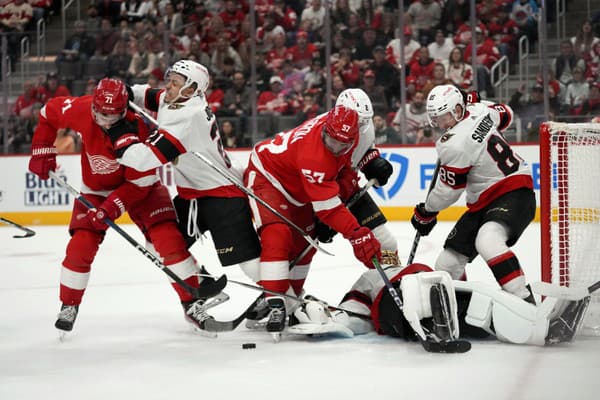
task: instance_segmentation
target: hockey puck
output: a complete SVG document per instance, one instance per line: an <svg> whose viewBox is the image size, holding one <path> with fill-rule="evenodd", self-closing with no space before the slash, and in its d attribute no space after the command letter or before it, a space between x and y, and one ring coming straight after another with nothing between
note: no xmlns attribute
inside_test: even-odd
<svg viewBox="0 0 600 400"><path fill-rule="evenodd" d="M256 344L254 343L245 343L243 344L242 345L242 349L254 349L256 348Z"/></svg>

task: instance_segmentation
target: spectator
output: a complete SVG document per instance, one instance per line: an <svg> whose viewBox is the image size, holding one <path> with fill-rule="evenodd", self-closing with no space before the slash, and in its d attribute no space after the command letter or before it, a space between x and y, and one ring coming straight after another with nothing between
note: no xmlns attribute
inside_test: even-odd
<svg viewBox="0 0 600 400"><path fill-rule="evenodd" d="M591 116L600 116L600 82L593 82L590 86L589 95L588 99L583 103L582 110L581 114Z"/></svg>
<svg viewBox="0 0 600 400"><path fill-rule="evenodd" d="M274 39L276 35L281 34L285 34L284 28L276 24L274 15L271 13L267 13L265 16L264 23L256 29L256 36L255 34L257 45L261 51L269 51L273 48L274 44Z"/></svg>
<svg viewBox="0 0 600 400"><path fill-rule="evenodd" d="M192 41L200 41L200 37L197 31L197 26L193 24L189 24L184 27L183 35L177 37L177 46L178 50L185 54L189 54Z"/></svg>
<svg viewBox="0 0 600 400"><path fill-rule="evenodd" d="M19 95L15 103L13 113L18 117L22 118L26 118L31 117L35 104L39 104L39 100L38 91L35 84L34 80L27 80L24 84L24 88L23 93Z"/></svg>
<svg viewBox="0 0 600 400"><path fill-rule="evenodd" d="M157 86L161 87L164 86L164 78L168 69L169 65L169 58L167 54L163 53L158 59L158 63L156 67L150 72L150 76L155 77Z"/></svg>
<svg viewBox="0 0 600 400"><path fill-rule="evenodd" d="M376 84L376 76L375 72L371 69L367 69L363 75L363 83L361 88L368 96L372 103L374 112L387 113L388 110L387 99L385 92L384 87Z"/></svg>
<svg viewBox="0 0 600 400"><path fill-rule="evenodd" d="M520 35L520 29L514 20L510 19L507 11L507 7L503 5L499 7L495 15L494 14L488 24L489 34L494 40L498 49L502 55L508 56L513 64L516 60L516 55L518 42L517 41Z"/></svg>
<svg viewBox="0 0 600 400"><path fill-rule="evenodd" d="M132 53L131 61L128 70L128 74L132 81L132 82L145 83L150 73L158 64L157 56L148 49L144 40L130 40L130 49Z"/></svg>
<svg viewBox="0 0 600 400"><path fill-rule="evenodd" d="M298 22L297 14L292 7L288 6L284 0L274 0L273 2L272 9L270 14L274 17L275 24L281 26L285 31L290 32L294 31Z"/></svg>
<svg viewBox="0 0 600 400"><path fill-rule="evenodd" d="M433 77L426 82L422 89L423 93L424 93L426 98L431 90L436 86L440 85L453 84L446 77L446 69L442 63L436 63L433 68L433 74L432 72Z"/></svg>
<svg viewBox="0 0 600 400"><path fill-rule="evenodd" d="M321 0L311 0L307 2L308 7L304 9L301 15L301 21L307 21L308 25L304 28L309 32L316 32L320 30L324 23L326 11L322 4Z"/></svg>
<svg viewBox="0 0 600 400"><path fill-rule="evenodd" d="M386 12L382 14L381 22L381 26L378 30L379 35L381 35L383 43L388 43L395 38L396 26L396 19L393 13Z"/></svg>
<svg viewBox="0 0 600 400"><path fill-rule="evenodd" d="M352 60L352 54L350 48L344 48L340 50L338 60L332 64L331 68L332 70L332 74L339 74L342 78L346 87L356 87L358 84L360 76L360 69L358 65Z"/></svg>
<svg viewBox="0 0 600 400"><path fill-rule="evenodd" d="M384 87L386 98L386 105L388 108L392 104L392 100L400 91L398 70L385 58L385 48L382 46L376 46L373 51L373 63L369 65L369 69L373 70L375 74L375 84Z"/></svg>
<svg viewBox="0 0 600 400"><path fill-rule="evenodd" d="M217 74L223 71L224 67L224 63L225 59L229 58L233 60L234 64L234 68L237 70L243 70L243 65L239 53L230 45L229 36L225 34L217 39L216 44L214 50L211 55L211 67L214 71Z"/></svg>
<svg viewBox="0 0 600 400"><path fill-rule="evenodd" d="M476 38L475 42L477 62L476 63L476 76L478 87L482 97L485 98L488 96L493 97L493 90L490 79L490 69L500 58L500 54L492 39L484 35L484 31L479 26L475 28ZM465 61L468 63L472 63L471 57L472 55L472 42L465 48Z"/></svg>
<svg viewBox="0 0 600 400"><path fill-rule="evenodd" d="M288 104L288 108L287 113L293 115L297 115L303 109L304 103L304 97L305 87L303 79L292 79L292 85L290 89L285 91L286 100ZM284 83L285 86L285 80Z"/></svg>
<svg viewBox="0 0 600 400"><path fill-rule="evenodd" d="M250 87L246 85L246 80L243 73L239 71L234 73L232 81L232 86L225 91L223 99L223 106L217 113L217 115L232 116L240 117L249 115L250 113L251 98L252 96Z"/></svg>
<svg viewBox="0 0 600 400"><path fill-rule="evenodd" d="M303 97L302 108L296 114L296 125L299 125L305 121L314 118L322 112L317 101L315 93L311 92L305 92Z"/></svg>
<svg viewBox="0 0 600 400"><path fill-rule="evenodd" d="M210 55L212 53L215 47L218 38L224 36L226 33L224 24L222 19L219 15L215 15L210 21L208 25L202 27L201 38L202 50Z"/></svg>
<svg viewBox="0 0 600 400"><path fill-rule="evenodd" d="M95 90L98 83L95 79L88 79L86 85L84 93L84 95L93 95Z"/></svg>
<svg viewBox="0 0 600 400"><path fill-rule="evenodd" d="M296 35L296 45L289 48L289 54L293 63L295 67L301 70L308 69L310 65L314 55L319 52L316 46L308 41L308 36L307 32L303 31L298 31Z"/></svg>
<svg viewBox="0 0 600 400"><path fill-rule="evenodd" d="M587 57L588 60L586 68L586 77L589 81L594 82L600 82L600 42L596 42Z"/></svg>
<svg viewBox="0 0 600 400"><path fill-rule="evenodd" d="M96 37L96 55L102 57L108 57L112 53L115 46L121 35L115 31L109 18L103 18L100 27L100 31ZM124 33L125 40L129 40L129 35Z"/></svg>
<svg viewBox="0 0 600 400"><path fill-rule="evenodd" d="M207 90L205 91L205 95L206 101L208 105L213 113L217 113L221 108L223 104L224 91L218 88L214 88L214 79L212 78L213 74L210 74L209 84Z"/></svg>
<svg viewBox="0 0 600 400"><path fill-rule="evenodd" d="M427 47L430 57L434 59L435 62L442 62L447 60L451 52L454 47L454 44L451 38L445 36L443 30L437 29L435 35L435 41L429 44Z"/></svg>
<svg viewBox="0 0 600 400"><path fill-rule="evenodd" d="M266 53L266 63L269 70L274 73L279 73L283 65L283 62L287 59L290 54L287 47L285 46L286 40L285 32L281 31L274 36L273 48Z"/></svg>
<svg viewBox="0 0 600 400"><path fill-rule="evenodd" d="M529 99L523 101L522 98L525 93L525 85L523 84L512 96L509 102L509 105L518 116L521 122L521 130L526 134L528 138L534 138L539 136L539 125L545 120L544 115L544 107L543 86L538 84L534 85L531 89Z"/></svg>
<svg viewBox="0 0 600 400"><path fill-rule="evenodd" d="M97 5L92 3L88 5L86 12L85 25L86 23L86 31L91 33L93 36L97 35L100 28L102 19L99 15L98 9Z"/></svg>
<svg viewBox="0 0 600 400"><path fill-rule="evenodd" d="M433 59L429 56L429 52L427 47L421 47L415 55L414 59L409 65L409 76L416 78L416 86L417 90L422 90L423 86L429 81L433 79L433 71L435 63Z"/></svg>
<svg viewBox="0 0 600 400"><path fill-rule="evenodd" d="M401 39L400 38L400 33L398 29L396 31L396 38L388 43L386 49L386 59L393 65L400 70L402 69L402 65L400 63L400 40L404 41L404 60L407 65L410 62L415 52L421 47L419 43L412 39L412 29L406 25Z"/></svg>
<svg viewBox="0 0 600 400"><path fill-rule="evenodd" d="M512 9L511 18L515 21L519 28L527 37L531 47L535 46L537 38L537 32L538 6L535 0L515 0Z"/></svg>
<svg viewBox="0 0 600 400"><path fill-rule="evenodd" d="M126 0L121 3L120 13L121 18L125 19L130 23L134 23L143 20L149 17L155 17L157 13L154 5L153 0Z"/></svg>
<svg viewBox="0 0 600 400"><path fill-rule="evenodd" d="M355 11L350 8L348 0L335 0L331 11L330 12L332 23L338 28L347 26L347 22L351 13Z"/></svg>
<svg viewBox="0 0 600 400"><path fill-rule="evenodd" d="M453 38L455 45L463 49L472 42L472 30L471 25L467 22L461 24L456 31ZM486 29L485 24L479 23L475 26L483 31Z"/></svg>
<svg viewBox="0 0 600 400"><path fill-rule="evenodd" d="M161 12L162 20L166 25L169 31L176 36L180 35L183 28L183 18L181 13L175 10L174 5L170 2L165 3L165 10L163 15Z"/></svg>
<svg viewBox="0 0 600 400"><path fill-rule="evenodd" d="M233 0L225 0L224 5L224 10L219 15L223 21L225 31L229 33L229 40L233 47L237 47L239 45L240 39L241 26L245 18L244 14L238 7L238 2Z"/></svg>
<svg viewBox="0 0 600 400"><path fill-rule="evenodd" d="M294 68L293 62L290 60L285 60L283 63L283 67L280 75L283 80L283 85L282 89L286 95L293 90L293 87L299 80L302 84L303 89L304 87L304 78L305 74L301 71Z"/></svg>
<svg viewBox="0 0 600 400"><path fill-rule="evenodd" d="M188 24L192 24L198 27L208 26L213 15L207 8L204 0L194 0L194 6L193 11L186 16L185 21Z"/></svg>
<svg viewBox="0 0 600 400"><path fill-rule="evenodd" d="M321 60L316 57L312 59L309 71L305 75L305 81L307 89L324 89L326 81L326 77L325 72L322 66Z"/></svg>
<svg viewBox="0 0 600 400"><path fill-rule="evenodd" d="M354 12L357 12L361 21L362 21L365 26L373 28L378 31L383 33L383 29L384 24L383 19L386 14L395 15L392 13L383 13L383 4L377 4L371 0L362 0L359 8ZM392 29L389 31L390 35L389 39L384 41L386 43L393 38L393 26Z"/></svg>
<svg viewBox="0 0 600 400"><path fill-rule="evenodd" d="M74 24L74 31L67 39L61 52L56 59L57 68L60 70L62 63L68 63L75 64L78 72L76 78L81 75L83 64L94 55L96 48L96 43L94 38L86 32L86 26L84 22L78 19Z"/></svg>
<svg viewBox="0 0 600 400"><path fill-rule="evenodd" d="M238 136L234 129L232 122L228 120L222 120L219 125L221 125L219 129L221 138L223 142L224 148L234 148L238 147Z"/></svg>
<svg viewBox="0 0 600 400"><path fill-rule="evenodd" d="M283 81L279 76L275 75L269 79L270 86L270 90L265 91L260 94L257 101L257 110L259 114L265 115L281 115L286 113L288 109L288 105L282 90Z"/></svg>
<svg viewBox="0 0 600 400"><path fill-rule="evenodd" d="M454 85L464 90L470 90L472 85L473 73L472 66L464 62L463 52L459 47L455 47L451 52L449 57L445 64L447 77L451 82Z"/></svg>
<svg viewBox="0 0 600 400"><path fill-rule="evenodd" d="M336 73L332 75L332 80L331 101L333 105L336 102L337 98L341 92L345 90L347 87L345 84L344 80L340 74Z"/></svg>
<svg viewBox="0 0 600 400"><path fill-rule="evenodd" d="M573 70L577 67L585 71L585 62L582 58L575 55L572 42L569 40L562 40L560 47L560 55L552 61L551 68L557 80L565 87L573 80Z"/></svg>
<svg viewBox="0 0 600 400"><path fill-rule="evenodd" d="M412 26L412 29L416 31L418 40L422 46L424 46L433 41L434 33L435 30L439 25L441 19L442 9L439 3L433 0L422 0L411 3L405 15L409 17L409 22Z"/></svg>
<svg viewBox="0 0 600 400"><path fill-rule="evenodd" d="M118 77L122 80L126 80L128 76L128 72L129 66L131 62L132 57L128 52L128 43L120 39L115 45L113 51L108 57L108 76L114 77Z"/></svg>
<svg viewBox="0 0 600 400"><path fill-rule="evenodd" d="M44 104L50 99L56 97L65 96L69 96L71 95L69 90L66 86L59 84L59 80L57 72L52 72L47 74L46 81L38 90L39 95L41 103Z"/></svg>
<svg viewBox="0 0 600 400"><path fill-rule="evenodd" d="M406 104L405 112L400 108L396 113L391 124L400 134L402 144L416 144L419 129L427 125L428 125L426 106L426 98L423 92L417 90L412 97L411 103ZM402 118L406 118L406 131L402 132Z"/></svg>
<svg viewBox="0 0 600 400"><path fill-rule="evenodd" d="M357 60L358 65L362 68L366 68L373 60L373 51L374 47L378 45L377 40L376 30L368 27L363 31L361 39L358 41L354 55L355 60Z"/></svg>
<svg viewBox="0 0 600 400"><path fill-rule="evenodd" d="M584 57L588 55L591 51L594 45L600 42L600 38L594 35L592 28L592 24L590 20L586 20L581 26L576 35L570 38L573 45L574 54L579 57Z"/></svg>
<svg viewBox="0 0 600 400"><path fill-rule="evenodd" d="M375 130L375 145L384 144L397 144L401 143L398 132L391 127L387 126L386 120L384 116L380 114L375 114L373 118L373 122Z"/></svg>
<svg viewBox="0 0 600 400"><path fill-rule="evenodd" d="M582 107L589 97L589 84L584 80L583 70L577 67L573 69L573 80L567 85L565 99L565 105L569 113L573 115L578 115L582 114Z"/></svg>
<svg viewBox="0 0 600 400"><path fill-rule="evenodd" d="M19 48L21 40L24 36L27 29L33 18L33 10L30 4L23 0L13 0L5 4L3 8L0 8L0 33L7 33L7 40L8 50L11 66L11 70L15 70L16 63L20 55Z"/></svg>

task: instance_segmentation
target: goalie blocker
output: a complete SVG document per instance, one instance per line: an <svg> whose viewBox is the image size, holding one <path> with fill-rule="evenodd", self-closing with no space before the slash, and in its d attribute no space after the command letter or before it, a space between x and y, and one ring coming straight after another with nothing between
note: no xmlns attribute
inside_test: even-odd
<svg viewBox="0 0 600 400"><path fill-rule="evenodd" d="M370 320L354 316L342 311L329 312L326 307L313 304L304 306L295 312L300 323L291 327L289 332L300 334L325 334L330 333L348 337L375 331L380 334L411 340L417 340L416 332L429 332L442 340L453 340L459 337L483 338L492 335L503 341L516 344L549 345L573 340L584 316L589 302L589 294L576 289L563 288L559 291L543 285L532 285L534 292L547 297L540 305L531 304L516 296L486 283L453 281L446 271L434 271L424 264L413 264L406 267L390 266L385 269L386 274L404 301L403 312L395 305L377 271L369 270L363 273L343 299L339 307L356 313L370 316Z"/></svg>

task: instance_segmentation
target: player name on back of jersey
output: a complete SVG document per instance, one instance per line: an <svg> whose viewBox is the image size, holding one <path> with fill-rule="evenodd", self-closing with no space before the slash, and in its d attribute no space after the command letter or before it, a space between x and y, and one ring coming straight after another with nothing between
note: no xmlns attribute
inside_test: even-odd
<svg viewBox="0 0 600 400"><path fill-rule="evenodd" d="M480 143L484 140L487 135L494 124L489 114L487 114L477 126L471 137L474 140Z"/></svg>

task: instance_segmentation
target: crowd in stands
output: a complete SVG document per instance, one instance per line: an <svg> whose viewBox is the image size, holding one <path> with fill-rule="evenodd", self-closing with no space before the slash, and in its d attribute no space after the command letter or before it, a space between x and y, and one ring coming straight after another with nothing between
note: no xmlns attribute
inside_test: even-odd
<svg viewBox="0 0 600 400"><path fill-rule="evenodd" d="M206 100L219 118L224 142L230 147L251 145L248 135L251 99L256 97L261 134L265 136L287 129L325 111L327 74L331 75L333 102L339 92L349 87L361 87L370 97L374 105L377 143L432 143L440 134L427 126L425 98L434 85L451 83L465 90L472 90L475 81L483 97L491 98L495 95L490 79L490 69L503 55L515 64L519 37L526 36L533 48L537 39L538 8L535 0L481 0L477 2L477 24L473 41L469 21L469 2L457 0L418 0L405 2L403 32L398 29L397 1L376 0L334 0L331 11L331 71L326 70L324 31L326 14L323 0L256 0L254 11L257 29L251 33L249 1L219 0L151 0L99 1L89 4L85 18L74 22L63 49L56 57L56 73L49 74L43 82L27 82L24 91L15 104L14 114L29 120L48 98L59 95L88 93L98 79L107 76L119 78L130 84L145 83L161 88L167 66L178 59L191 59L208 66L212 79ZM600 18L585 21L575 36L561 43L560 56L552 61L550 79L552 115L593 116L600 111ZM541 78L514 93L510 103L522 120L523 128L533 138L543 112L543 99L540 95ZM26 0L6 0L0 11L0 24L4 32L17 29L15 15L28 16L22 24L32 23L33 10ZM252 93L250 82L252 62L256 64L256 93ZM407 109L400 109L401 89L406 93ZM251 54L251 37L256 38L257 52L254 60ZM471 57L473 44L476 48L477 62L473 70ZM406 88L400 88L400 74L405 74ZM400 41L404 42L404 54L400 54Z"/></svg>

